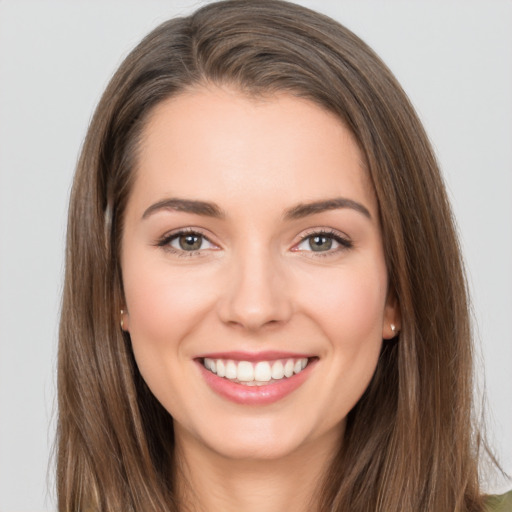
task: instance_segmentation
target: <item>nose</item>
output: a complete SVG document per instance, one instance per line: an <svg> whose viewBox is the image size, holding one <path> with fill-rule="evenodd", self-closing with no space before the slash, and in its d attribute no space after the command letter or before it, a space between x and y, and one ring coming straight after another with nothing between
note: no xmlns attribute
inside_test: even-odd
<svg viewBox="0 0 512 512"><path fill-rule="evenodd" d="M282 267L283 262L275 261L279 258L273 257L269 251L248 250L245 254L234 258L230 264L224 290L218 304L219 316L224 323L233 326L241 327L249 331L256 331L273 325L284 324L290 319L293 309L285 271Z"/></svg>

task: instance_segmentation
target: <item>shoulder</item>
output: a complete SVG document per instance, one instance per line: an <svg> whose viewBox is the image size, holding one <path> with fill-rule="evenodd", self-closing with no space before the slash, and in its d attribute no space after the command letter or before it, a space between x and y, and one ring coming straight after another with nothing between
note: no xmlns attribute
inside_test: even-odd
<svg viewBox="0 0 512 512"><path fill-rule="evenodd" d="M496 496L488 496L485 502L486 508L486 512L512 512L512 490L502 495Z"/></svg>

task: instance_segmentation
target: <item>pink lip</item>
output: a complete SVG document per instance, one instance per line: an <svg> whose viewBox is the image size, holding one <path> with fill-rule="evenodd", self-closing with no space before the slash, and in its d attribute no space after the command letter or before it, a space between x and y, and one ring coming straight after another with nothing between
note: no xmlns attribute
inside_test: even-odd
<svg viewBox="0 0 512 512"><path fill-rule="evenodd" d="M251 362L264 361L271 361L281 359L285 359L310 358L314 356L311 354L302 354L280 351L265 351L250 353L252 352L236 351L232 351L228 352L218 352L198 355L197 359L211 358L212 359L229 359L237 361L247 361Z"/></svg>
<svg viewBox="0 0 512 512"><path fill-rule="evenodd" d="M249 405L266 405L279 401L290 394L303 384L310 375L313 368L318 360L313 358L308 364L305 369L289 378L285 378L273 383L261 386L248 386L234 382L218 376L205 368L200 360L196 360L202 375L206 382L213 391L222 397L238 404ZM234 359L238 359L233 356L233 353L229 353L229 357L224 357L219 354L215 354L217 358ZM258 358L252 360L266 360L280 359L281 357L274 357L263 359L259 353ZM241 358L240 360L249 360ZM292 357L288 355L285 357Z"/></svg>

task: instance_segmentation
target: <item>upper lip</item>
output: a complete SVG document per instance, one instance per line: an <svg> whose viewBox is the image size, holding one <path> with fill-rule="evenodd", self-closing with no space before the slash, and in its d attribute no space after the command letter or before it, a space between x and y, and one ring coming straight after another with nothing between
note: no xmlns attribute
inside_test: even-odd
<svg viewBox="0 0 512 512"><path fill-rule="evenodd" d="M272 350L270 351L251 352L241 351L215 352L202 354L197 357L197 359L202 359L206 358L213 359L222 359L253 362L260 361L269 361L281 359L289 359L308 358L315 357L311 354L303 353L296 353L285 351L276 351Z"/></svg>

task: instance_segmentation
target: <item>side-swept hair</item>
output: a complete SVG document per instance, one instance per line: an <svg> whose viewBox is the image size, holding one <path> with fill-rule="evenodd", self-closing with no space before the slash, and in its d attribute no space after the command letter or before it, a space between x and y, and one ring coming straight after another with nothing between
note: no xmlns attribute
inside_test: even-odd
<svg viewBox="0 0 512 512"><path fill-rule="evenodd" d="M401 333L396 340L384 344L374 377L362 398L349 414L343 444L326 474L318 498L319 511L442 512L483 510L478 481L478 441L472 415L472 350L466 284L454 225L443 182L428 139L408 99L389 70L363 41L332 19L302 7L278 0L231 0L206 5L190 16L173 19L156 28L129 54L111 80L94 114L80 157L71 195L58 364L58 431L57 480L60 511L178 511L173 485L173 420L152 395L137 370L128 335L119 329L119 310L124 302L119 257L124 212L131 189L141 132L150 112L162 101L191 87L209 84L233 86L250 96L283 92L308 99L337 115L353 133L363 153L379 205L383 240L390 285L401 307Z"/></svg>

